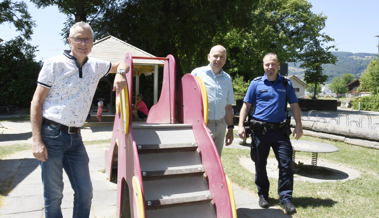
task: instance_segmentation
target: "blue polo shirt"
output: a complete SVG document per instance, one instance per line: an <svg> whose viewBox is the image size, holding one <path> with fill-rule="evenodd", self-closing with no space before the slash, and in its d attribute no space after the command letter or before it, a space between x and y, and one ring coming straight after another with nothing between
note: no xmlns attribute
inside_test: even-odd
<svg viewBox="0 0 379 218"><path fill-rule="evenodd" d="M208 120L222 120L225 116L225 106L234 104L234 98L233 87L231 77L227 73L222 70L216 76L213 72L210 66L209 65L201 67L194 69L191 73L192 75L201 77L204 83L207 90L208 100Z"/></svg>
<svg viewBox="0 0 379 218"><path fill-rule="evenodd" d="M266 75L257 78L252 81L248 89L243 101L249 103L256 108L252 114L252 116L254 119L266 122L275 123L283 122L286 118L286 96L287 94L287 99L290 104L298 102L295 92L289 79L287 86L283 83L284 77L278 74L278 78L273 82L269 81Z"/></svg>

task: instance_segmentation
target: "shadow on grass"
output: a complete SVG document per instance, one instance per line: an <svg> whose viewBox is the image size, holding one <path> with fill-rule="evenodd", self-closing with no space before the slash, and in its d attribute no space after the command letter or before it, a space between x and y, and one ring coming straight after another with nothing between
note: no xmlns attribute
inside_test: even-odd
<svg viewBox="0 0 379 218"><path fill-rule="evenodd" d="M248 218L265 217L269 217L282 218L280 217L286 218L291 217L290 215L286 215L281 209L270 208L266 209L258 209L242 208L238 208L237 211L237 217L240 218Z"/></svg>
<svg viewBox="0 0 379 218"><path fill-rule="evenodd" d="M7 134L0 134L0 142L7 141L11 141L26 140L32 137L32 133L30 132L27 132L23 133Z"/></svg>
<svg viewBox="0 0 379 218"><path fill-rule="evenodd" d="M292 200L296 207L306 208L311 207L313 208L318 207L332 207L338 202L331 199L324 199L309 197L295 197L297 198L293 198Z"/></svg>
<svg viewBox="0 0 379 218"><path fill-rule="evenodd" d="M270 201L271 207L267 209L260 209L242 208L238 208L237 210L237 214L238 218L242 218L265 217L273 217L277 218L286 217L292 217L292 216L285 214L283 210L281 209L273 208L272 206L278 206L278 204L273 203L275 202L279 202L279 199L269 198L269 203ZM306 208L310 207L314 208L321 207L333 207L337 202L331 199L323 199L308 197L296 197L298 198L293 198L292 201L297 208Z"/></svg>
<svg viewBox="0 0 379 218"><path fill-rule="evenodd" d="M35 159L31 158L27 158L23 159L12 159L0 160L0 195L6 196L10 192L30 174L38 167L39 163L39 161Z"/></svg>
<svg viewBox="0 0 379 218"><path fill-rule="evenodd" d="M339 170L326 167L319 166L305 165L301 165L297 164L294 168L295 175L296 174L297 174L301 176L306 177L323 180L343 180L349 178L348 174L344 172Z"/></svg>

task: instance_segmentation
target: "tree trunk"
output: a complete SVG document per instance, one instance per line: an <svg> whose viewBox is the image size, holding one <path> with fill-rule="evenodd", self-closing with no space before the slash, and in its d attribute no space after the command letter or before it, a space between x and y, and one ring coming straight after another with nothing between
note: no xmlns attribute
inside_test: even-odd
<svg viewBox="0 0 379 218"><path fill-rule="evenodd" d="M316 99L317 87L317 85L319 84L315 83L313 92L313 96L312 99Z"/></svg>

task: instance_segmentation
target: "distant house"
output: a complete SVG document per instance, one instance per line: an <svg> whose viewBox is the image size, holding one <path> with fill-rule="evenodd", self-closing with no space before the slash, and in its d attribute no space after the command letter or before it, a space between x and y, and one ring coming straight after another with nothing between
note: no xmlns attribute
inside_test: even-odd
<svg viewBox="0 0 379 218"><path fill-rule="evenodd" d="M289 75L291 76L286 77L290 80L295 91L295 93L298 98L304 98L305 94L305 89L307 88L307 84L304 83L304 82L294 75Z"/></svg>
<svg viewBox="0 0 379 218"><path fill-rule="evenodd" d="M347 85L348 90L348 94L349 93L353 95L357 95L358 93L357 91L360 85L359 79L357 79L353 81Z"/></svg>

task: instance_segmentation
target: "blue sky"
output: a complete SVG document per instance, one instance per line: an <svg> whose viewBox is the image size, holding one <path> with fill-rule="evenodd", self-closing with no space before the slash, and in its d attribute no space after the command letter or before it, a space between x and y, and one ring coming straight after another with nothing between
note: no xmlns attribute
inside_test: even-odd
<svg viewBox="0 0 379 218"><path fill-rule="evenodd" d="M326 21L326 26L323 31L335 39L334 43L339 51L377 53L378 38L375 36L379 35L379 0L310 0L313 6L312 11L318 14L321 13L328 17ZM36 26L30 43L38 47L39 51L36 55L37 60L44 60L49 57L62 53L63 50L69 48L64 43L60 34L63 27L66 16L60 13L57 7L52 6L42 9L38 9L30 2L27 0L28 9L36 23ZM4 23L0 25L0 39L9 40L18 34L10 24Z"/></svg>
<svg viewBox="0 0 379 218"><path fill-rule="evenodd" d="M327 17L326 24L324 31L326 33L330 36L335 39L334 43L338 51L359 52L378 53L378 38L375 36L379 35L379 15L378 11L379 7L379 0L309 0L313 6L312 11L317 14L321 13Z"/></svg>
<svg viewBox="0 0 379 218"><path fill-rule="evenodd" d="M64 49L68 49L68 45L65 45L60 34L65 22L66 17L64 14L60 13L57 7L49 7L41 9L37 9L34 4L28 1L24 1L28 6L28 10L36 24L33 30L32 40L31 40L30 44L37 46L39 51L37 52L36 57L37 60L44 60L49 57L57 55L62 53ZM7 23L0 24L0 38L7 40L19 35L11 24Z"/></svg>

